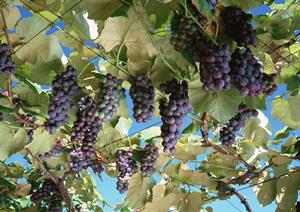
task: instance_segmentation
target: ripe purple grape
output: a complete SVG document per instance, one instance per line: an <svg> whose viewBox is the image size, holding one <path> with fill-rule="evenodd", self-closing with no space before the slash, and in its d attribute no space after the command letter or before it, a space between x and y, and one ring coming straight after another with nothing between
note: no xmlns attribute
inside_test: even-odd
<svg viewBox="0 0 300 212"><path fill-rule="evenodd" d="M10 54L8 44L4 43L0 44L0 74L15 74L16 72L16 65L12 60L12 58Z"/></svg>
<svg viewBox="0 0 300 212"><path fill-rule="evenodd" d="M95 146L97 137L99 132L102 127L102 120L98 116L99 112L98 111L99 109L96 103L90 96L85 96L81 98L78 104L77 120L75 121L71 135L71 140L76 143L77 148L73 150L70 154L71 160L70 166L72 171L77 172L90 166L92 159L95 155Z"/></svg>
<svg viewBox="0 0 300 212"><path fill-rule="evenodd" d="M191 109L189 101L188 92L188 85L186 81L184 81L181 83L176 80L173 80L161 85L161 90L167 94L169 94L169 101L163 100L160 101L159 107L161 118L163 123L161 127L161 135L163 139L162 145L164 146L164 152L169 153L175 153L175 148L177 141L181 136L181 132L182 124L184 118Z"/></svg>
<svg viewBox="0 0 300 212"><path fill-rule="evenodd" d="M138 167L134 159L133 158L133 151L131 150L127 151L123 150L118 150L116 154L117 160L116 164L119 171L120 172L117 178L118 179L116 188L121 194L127 191L128 189L130 177L137 171Z"/></svg>
<svg viewBox="0 0 300 212"><path fill-rule="evenodd" d="M53 90L52 95L53 93L52 101L49 107L48 113L49 117L45 124L45 129L51 134L55 134L57 128L63 125L69 120L68 111L71 102L71 98L78 94L79 90L77 83L77 74L75 69L71 66L67 66L66 71L62 73L57 75L54 81L52 82L53 86Z"/></svg>
<svg viewBox="0 0 300 212"><path fill-rule="evenodd" d="M231 7L227 7L222 11L221 12L221 17L224 24L224 29L225 33L229 36L235 41L237 42L238 46L246 46L254 45L254 47L257 43L256 32L251 23L253 16L241 10L241 8L230 6Z"/></svg>
<svg viewBox="0 0 300 212"><path fill-rule="evenodd" d="M99 116L102 122L106 122L111 121L111 120L116 113L118 108L120 104L121 98L124 94L125 90L122 87L122 80L119 79L115 77L110 74L106 74L108 75L105 75L103 80L100 83L100 91L98 95L99 107Z"/></svg>
<svg viewBox="0 0 300 212"><path fill-rule="evenodd" d="M157 147L153 144L148 144L143 148L142 152L141 161L141 165L140 169L144 177L148 177L152 175L152 174L155 170L155 166L158 158L159 156L158 147Z"/></svg>
<svg viewBox="0 0 300 212"><path fill-rule="evenodd" d="M135 77L132 83L129 93L133 101L133 115L137 122L145 122L149 121L152 117L155 109L154 105L155 91L153 86L150 80L147 76L143 75L138 75L140 76Z"/></svg>
<svg viewBox="0 0 300 212"><path fill-rule="evenodd" d="M222 143L224 145L229 146L234 142L236 137L235 133L245 126L245 124L246 120L253 116L257 116L258 114L259 113L255 110L248 109L246 105L242 104L239 107L238 112L235 116L226 123L225 126L220 129L220 139L219 139Z"/></svg>

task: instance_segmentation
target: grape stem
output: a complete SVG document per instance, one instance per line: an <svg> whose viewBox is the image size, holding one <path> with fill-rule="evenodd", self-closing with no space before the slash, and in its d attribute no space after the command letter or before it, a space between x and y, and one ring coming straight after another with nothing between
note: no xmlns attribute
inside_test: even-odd
<svg viewBox="0 0 300 212"><path fill-rule="evenodd" d="M46 174L56 185L60 192L66 204L69 211L71 212L75 212L75 209L72 201L68 193L67 189L65 189L64 185L64 181L69 173L70 172L66 172L63 177L64 178L60 179L56 176L49 173L38 157L34 156L32 152L27 148L24 148L37 164L40 170Z"/></svg>

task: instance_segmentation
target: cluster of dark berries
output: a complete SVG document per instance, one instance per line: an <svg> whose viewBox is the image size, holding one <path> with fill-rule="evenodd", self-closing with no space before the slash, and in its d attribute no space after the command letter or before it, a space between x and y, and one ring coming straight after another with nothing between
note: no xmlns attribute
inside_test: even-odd
<svg viewBox="0 0 300 212"><path fill-rule="evenodd" d="M231 54L229 46L227 44L223 44L219 46L212 44L208 42L198 42L198 44L194 46L200 48L193 48L191 52L194 60L200 62L201 65L200 70L200 79L203 84L203 89L206 91L213 90L229 90L231 86L230 68L229 63L231 59ZM198 49L202 49L201 51Z"/></svg>
<svg viewBox="0 0 300 212"><path fill-rule="evenodd" d="M8 44L4 43L0 44L0 74L15 74L16 72L16 65L12 60L12 58L10 54Z"/></svg>
<svg viewBox="0 0 300 212"><path fill-rule="evenodd" d="M61 210L62 202L63 200L58 188L52 180L45 180L38 189L33 190L32 193L31 198L32 202L36 204L40 204L43 200L48 206L48 211L55 212L60 212Z"/></svg>
<svg viewBox="0 0 300 212"><path fill-rule="evenodd" d="M157 147L153 144L147 144L143 149L141 155L141 165L140 169L143 176L146 177L150 176L155 170L155 166L158 158L159 156L158 147Z"/></svg>
<svg viewBox="0 0 300 212"><path fill-rule="evenodd" d="M269 93L273 89L273 85L267 85L269 81L271 76L268 76L262 73L263 65L252 53L249 49L244 50L236 49L232 55L232 59L230 63L231 70L232 82L240 92L241 96L256 96L263 93L265 91ZM269 91L266 90L268 87Z"/></svg>
<svg viewBox="0 0 300 212"><path fill-rule="evenodd" d="M225 7L221 12L221 17L224 24L224 29L225 33L229 36L235 41L237 42L238 46L245 46L256 45L257 43L256 32L251 23L253 17L252 15L245 12L240 8L232 6L230 7Z"/></svg>
<svg viewBox="0 0 300 212"><path fill-rule="evenodd" d="M197 21L196 23L192 18L188 18L186 17L184 12L180 13L179 15L175 14L173 17L171 24L172 35L171 36L171 43L174 47L176 51L188 50L195 45L197 41L205 39L202 29L197 25L197 23L203 26L205 25L207 21L206 17L201 14L193 4L189 1L188 0L187 8Z"/></svg>
<svg viewBox="0 0 300 212"><path fill-rule="evenodd" d="M155 109L154 105L155 91L150 79L146 76L144 75L140 75L136 77L135 77L132 83L129 93L133 101L133 115L137 122L145 122L149 121L152 117Z"/></svg>
<svg viewBox="0 0 300 212"><path fill-rule="evenodd" d="M159 107L161 118L163 123L161 127L161 135L163 139L162 145L164 146L164 152L169 153L174 153L176 144L178 140L181 136L181 131L183 120L187 114L191 109L189 101L188 92L188 84L185 80L181 83L176 80L173 80L161 85L161 89L164 93L169 94L169 101L164 100L160 101Z"/></svg>
<svg viewBox="0 0 300 212"><path fill-rule="evenodd" d="M35 123L36 119L37 118L33 116L26 114L28 115L21 115L21 118L24 123L23 122L23 126L25 126L31 129L26 129L26 131L29 142L32 142L33 141L33 137L34 131L36 128Z"/></svg>
<svg viewBox="0 0 300 212"><path fill-rule="evenodd" d="M128 189L130 177L137 171L138 167L133 157L133 151L131 150L127 151L123 150L118 150L116 154L117 160L116 164L119 171L120 172L117 178L118 180L116 189L121 193L123 193L127 191Z"/></svg>
<svg viewBox="0 0 300 212"><path fill-rule="evenodd" d="M45 127L48 132L52 134L55 134L57 128L64 125L69 119L68 112L71 102L71 98L77 94L79 90L77 83L77 74L75 69L71 66L67 66L66 71L62 73L57 75L55 80L52 82L53 86L53 90L52 95L53 95L51 104L50 104L48 112L49 118L45 123Z"/></svg>
<svg viewBox="0 0 300 212"><path fill-rule="evenodd" d="M73 150L70 154L72 163L70 163L71 171L78 172L85 168L89 166L93 156L95 156L95 145L98 134L102 126L102 120L98 117L99 113L98 111L99 109L96 103L92 98L88 96L83 96L78 104L77 120L75 122L73 127L73 131L71 133L71 140L77 143L76 144L77 148Z"/></svg>
<svg viewBox="0 0 300 212"><path fill-rule="evenodd" d="M106 122L111 121L111 120L116 113L118 108L120 104L121 98L124 94L125 90L121 87L122 82L123 81L115 77L110 74L106 74L100 83L100 91L98 95L99 107L99 116L102 121L102 122Z"/></svg>
<svg viewBox="0 0 300 212"><path fill-rule="evenodd" d="M67 144L65 140L63 138L59 137L56 138L56 143L54 147L50 151L43 154L38 157L42 160L45 160L60 153L63 149L66 144Z"/></svg>
<svg viewBox="0 0 300 212"><path fill-rule="evenodd" d="M246 120L253 116L255 116L254 117L258 115L258 112L255 110L248 109L246 105L242 104L241 104L238 109L238 113L231 119L225 125L225 126L220 129L220 141L221 141L223 145L229 146L234 142L236 137L235 133L245 126Z"/></svg>

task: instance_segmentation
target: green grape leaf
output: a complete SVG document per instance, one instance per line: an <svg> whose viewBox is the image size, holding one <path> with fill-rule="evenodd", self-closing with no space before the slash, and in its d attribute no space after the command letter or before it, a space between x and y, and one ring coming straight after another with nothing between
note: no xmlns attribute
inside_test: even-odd
<svg viewBox="0 0 300 212"><path fill-rule="evenodd" d="M147 192L153 185L151 178L144 178L140 172L136 172L131 178L129 183L128 194L127 196L130 206L134 208L140 208L144 206L146 202Z"/></svg>
<svg viewBox="0 0 300 212"><path fill-rule="evenodd" d="M242 8L243 10L247 10L258 7L264 4L264 1L262 0L245 0L241 1L237 0L221 0L220 2L225 6L230 6L235 5Z"/></svg>
<svg viewBox="0 0 300 212"><path fill-rule="evenodd" d="M0 112L4 114L10 114L14 113L14 109L0 105Z"/></svg>
<svg viewBox="0 0 300 212"><path fill-rule="evenodd" d="M284 99L278 98L273 101L272 106L272 116L276 119L280 121L284 124L292 128L296 128L300 129L300 118L299 114L300 108L300 96L299 94L296 96L288 96L288 100Z"/></svg>
<svg viewBox="0 0 300 212"><path fill-rule="evenodd" d="M118 9L122 6L122 2L121 2L118 0L86 0L85 4L87 8L88 12L88 17L89 19L98 20L104 20L110 16L114 11Z"/></svg>
<svg viewBox="0 0 300 212"><path fill-rule="evenodd" d="M3 123L0 123L0 130L1 134L0 141L0 160L4 160L23 149L26 144L28 143L27 136L25 129L18 129L18 130L11 128L7 125Z"/></svg>

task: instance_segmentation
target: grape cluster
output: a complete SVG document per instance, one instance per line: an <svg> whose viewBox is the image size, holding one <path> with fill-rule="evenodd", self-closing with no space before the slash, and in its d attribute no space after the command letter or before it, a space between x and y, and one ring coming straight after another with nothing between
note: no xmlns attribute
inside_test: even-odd
<svg viewBox="0 0 300 212"><path fill-rule="evenodd" d="M203 88L205 91L214 90L226 90L230 89L231 84L230 69L229 63L231 59L231 54L229 46L227 44L223 44L219 46L211 44L208 42L198 42L198 45L195 45L194 49L191 51L193 56L194 60L200 62L201 66L200 75L201 82L203 83ZM196 47L199 46L199 48Z"/></svg>
<svg viewBox="0 0 300 212"><path fill-rule="evenodd" d="M71 158L72 162L70 164L71 170L75 172L79 172L80 170L88 167L91 163L91 159L95 154L95 145L98 134L102 126L102 120L98 116L99 112L98 111L99 109L96 103L90 96L85 96L80 99L78 106L77 119L74 124L73 130L71 133L71 140L77 143L77 148L70 153Z"/></svg>
<svg viewBox="0 0 300 212"><path fill-rule="evenodd" d="M132 85L129 92L130 95L133 100L133 111L134 111L133 115L137 122L144 122L144 123L150 120L151 119L155 109L154 105L155 91L150 79L148 78L144 75L140 75L136 77L135 77L132 83Z"/></svg>
<svg viewBox="0 0 300 212"><path fill-rule="evenodd" d="M90 165L94 173L98 175L99 177L100 175L104 170L104 168L101 163L100 164L98 160L92 160Z"/></svg>
<svg viewBox="0 0 300 212"><path fill-rule="evenodd" d="M137 171L138 167L133 157L133 151L131 150L127 151L123 150L118 150L116 154L117 160L116 164L118 169L120 173L117 178L118 179L117 183L117 187L116 187L119 192L122 193L126 192L128 189L130 177Z"/></svg>
<svg viewBox="0 0 300 212"><path fill-rule="evenodd" d="M176 51L187 50L188 50L193 46L194 46L197 41L205 39L203 33L202 29L197 25L197 23L198 22L201 26L205 25L207 21L206 17L201 14L193 4L189 1L188 0L188 5L187 3L188 8L191 13L195 18L197 22L195 22L192 18L187 18L184 13L178 14L180 15L175 14L171 22L171 28L172 32L171 39L171 43L174 47Z"/></svg>
<svg viewBox="0 0 300 212"><path fill-rule="evenodd" d="M99 107L99 116L102 121L102 122L106 122L111 121L111 120L116 113L117 112L117 108L119 107L122 95L124 95L125 90L122 88L121 83L122 85L122 80L118 79L110 74L106 74L100 83L100 91L98 95Z"/></svg>
<svg viewBox="0 0 300 212"><path fill-rule="evenodd" d="M66 143L63 138L59 137L56 138L56 143L54 147L50 151L43 154L38 157L42 160L45 160L60 153L63 149L63 148L66 144Z"/></svg>
<svg viewBox="0 0 300 212"><path fill-rule="evenodd" d="M232 6L230 7L226 7L221 13L221 17L223 21L224 25L224 29L225 33L229 36L235 41L237 42L238 46L243 46L256 45L257 43L256 32L251 23L253 17L252 15L245 12L240 8Z"/></svg>
<svg viewBox="0 0 300 212"><path fill-rule="evenodd" d="M236 137L235 134L238 131L245 126L245 124L246 120L253 116L257 116L258 114L259 113L255 110L248 109L246 105L242 104L241 104L238 109L238 112L233 118L228 121L225 126L220 129L220 141L221 141L223 145L229 146L230 145L234 142Z"/></svg>
<svg viewBox="0 0 300 212"><path fill-rule="evenodd" d="M159 156L158 147L157 147L153 144L148 144L143 148L142 152L141 161L141 165L140 169L142 173L143 176L146 177L150 176L154 171L157 160Z"/></svg>
<svg viewBox="0 0 300 212"><path fill-rule="evenodd" d="M52 180L45 180L38 189L33 190L32 193L31 198L32 202L36 204L40 204L43 200L48 206L48 211L55 212L60 212L62 203L63 200L58 188Z"/></svg>
<svg viewBox="0 0 300 212"><path fill-rule="evenodd" d="M265 87L263 93L266 95L271 95L277 90L277 86L276 81L279 75L279 73L271 74L270 75L263 73L263 77L262 81L265 82Z"/></svg>
<svg viewBox="0 0 300 212"><path fill-rule="evenodd" d="M181 83L176 80L173 80L161 85L161 90L167 94L169 94L169 101L164 100L160 101L159 107L161 118L163 123L161 127L161 135L163 139L162 145L164 146L164 152L169 153L175 153L175 146L177 142L181 135L182 122L184 118L191 109L189 101L188 92L188 84L185 80Z"/></svg>
<svg viewBox="0 0 300 212"><path fill-rule="evenodd" d="M52 82L53 86L53 93L52 91L53 96L51 104L50 104L48 112L49 118L45 123L45 127L47 131L52 134L55 134L57 128L65 124L69 118L68 114L68 110L71 102L71 98L79 92L79 88L77 84L77 74L75 69L71 66L67 66L66 71L62 73L57 75L55 80Z"/></svg>
<svg viewBox="0 0 300 212"><path fill-rule="evenodd" d="M236 49L232 55L232 59L230 63L231 70L232 82L237 88L242 96L256 96L264 92L266 88L266 83L264 78L264 74L262 72L263 65L252 53L249 49L244 50Z"/></svg>
<svg viewBox="0 0 300 212"><path fill-rule="evenodd" d="M36 120L36 117L32 116L27 114L28 115L22 115L21 117L22 121L26 122L26 126L27 125L31 127L33 127ZM30 128L32 129L26 129L26 131L29 142L32 142L33 140L34 128ZM23 127L25 124L24 122Z"/></svg>
<svg viewBox="0 0 300 212"><path fill-rule="evenodd" d="M9 50L8 44L4 43L0 44L0 74L15 74L16 72L16 65L12 60Z"/></svg>

